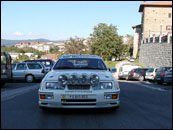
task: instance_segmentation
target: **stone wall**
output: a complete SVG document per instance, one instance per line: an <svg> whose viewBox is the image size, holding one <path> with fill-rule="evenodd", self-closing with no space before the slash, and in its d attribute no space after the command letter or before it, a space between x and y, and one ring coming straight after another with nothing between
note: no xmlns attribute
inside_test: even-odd
<svg viewBox="0 0 173 130"><path fill-rule="evenodd" d="M172 42L171 44L165 43L150 43L146 44L141 44L140 48L139 61L140 64L146 67L157 67L168 66L172 66Z"/></svg>

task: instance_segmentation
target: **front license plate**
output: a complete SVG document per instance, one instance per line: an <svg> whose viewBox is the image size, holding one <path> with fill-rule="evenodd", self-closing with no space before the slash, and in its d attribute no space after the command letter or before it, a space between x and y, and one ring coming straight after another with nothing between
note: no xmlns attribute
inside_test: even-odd
<svg viewBox="0 0 173 130"><path fill-rule="evenodd" d="M88 99L88 95L69 95L69 99Z"/></svg>

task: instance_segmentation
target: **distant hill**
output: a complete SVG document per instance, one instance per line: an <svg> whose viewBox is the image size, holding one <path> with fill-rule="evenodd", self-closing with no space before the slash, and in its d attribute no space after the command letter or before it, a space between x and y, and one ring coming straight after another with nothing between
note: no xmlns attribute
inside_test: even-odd
<svg viewBox="0 0 173 130"><path fill-rule="evenodd" d="M35 39L21 40L11 40L5 39L1 39L1 46L5 45L6 46L12 46L20 42L35 42L33 41L38 42L62 42L62 40L52 41L51 41L47 39Z"/></svg>

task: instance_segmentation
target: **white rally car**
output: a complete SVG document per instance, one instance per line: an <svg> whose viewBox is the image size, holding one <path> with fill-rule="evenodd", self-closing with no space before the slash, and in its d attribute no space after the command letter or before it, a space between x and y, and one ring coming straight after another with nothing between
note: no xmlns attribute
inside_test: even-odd
<svg viewBox="0 0 173 130"><path fill-rule="evenodd" d="M50 107L51 108L100 108L119 107L120 103L119 97L120 95L120 90L118 82L114 78L111 72L116 72L115 68L108 69L101 58L101 57L94 55L65 55L61 56L52 69L43 79L40 85L39 92L38 90L39 98L39 104L40 108Z"/></svg>

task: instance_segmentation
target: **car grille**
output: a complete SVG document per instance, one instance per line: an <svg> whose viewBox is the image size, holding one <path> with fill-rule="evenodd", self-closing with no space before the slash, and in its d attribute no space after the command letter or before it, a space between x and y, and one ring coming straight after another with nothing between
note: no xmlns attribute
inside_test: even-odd
<svg viewBox="0 0 173 130"><path fill-rule="evenodd" d="M63 99L61 101L63 106L64 105L69 105L67 106L74 105L83 105L81 106L86 105L96 105L96 99Z"/></svg>
<svg viewBox="0 0 173 130"><path fill-rule="evenodd" d="M68 89L71 90L89 90L90 89L90 85L68 85Z"/></svg>

